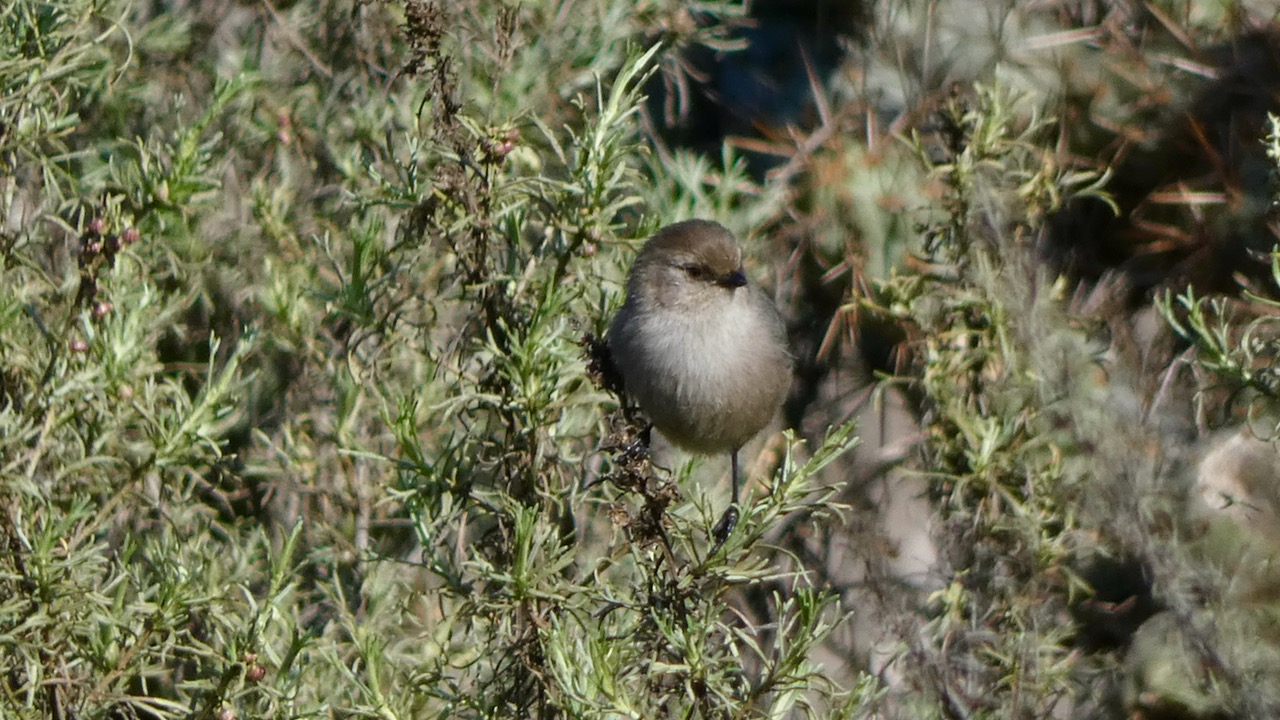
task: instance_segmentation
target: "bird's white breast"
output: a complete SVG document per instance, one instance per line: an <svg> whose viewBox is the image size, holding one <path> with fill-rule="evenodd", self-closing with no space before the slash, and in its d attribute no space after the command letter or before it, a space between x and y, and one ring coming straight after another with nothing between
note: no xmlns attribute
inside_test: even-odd
<svg viewBox="0 0 1280 720"><path fill-rule="evenodd" d="M775 310L766 298L753 296L747 288L714 296L696 311L683 307L654 309L647 313L629 315L611 339L628 390L663 433L680 445L708 452L732 449L760 430L769 420L789 385L790 365Z"/></svg>

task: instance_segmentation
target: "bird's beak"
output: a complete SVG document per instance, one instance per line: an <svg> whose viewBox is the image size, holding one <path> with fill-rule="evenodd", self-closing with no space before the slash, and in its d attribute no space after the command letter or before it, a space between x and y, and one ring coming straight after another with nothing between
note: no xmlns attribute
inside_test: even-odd
<svg viewBox="0 0 1280 720"><path fill-rule="evenodd" d="M717 284L723 287L730 288L738 288L746 285L748 281L744 273L740 270L735 270L723 276L717 280Z"/></svg>

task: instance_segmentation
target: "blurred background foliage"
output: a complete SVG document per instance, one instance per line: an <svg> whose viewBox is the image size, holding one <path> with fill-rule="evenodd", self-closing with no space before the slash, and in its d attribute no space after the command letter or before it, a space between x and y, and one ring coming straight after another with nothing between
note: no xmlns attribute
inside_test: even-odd
<svg viewBox="0 0 1280 720"><path fill-rule="evenodd" d="M0 715L13 718L498 717L1270 718L1280 715L1280 532L1275 312L1280 298L1275 176L1280 157L1280 20L1272 2L917 0L605 0L406 2L0 0ZM658 226L691 216L718 219L743 239L749 272L773 293L788 321L798 376L778 424L749 450L749 497L740 528L719 548L707 536L728 495L719 466L657 468L601 375L599 336L619 303L633 250Z"/></svg>

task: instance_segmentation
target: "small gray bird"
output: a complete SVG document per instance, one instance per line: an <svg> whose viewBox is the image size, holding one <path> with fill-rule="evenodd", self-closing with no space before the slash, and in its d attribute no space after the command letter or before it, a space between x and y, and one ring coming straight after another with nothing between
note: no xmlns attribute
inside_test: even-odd
<svg viewBox="0 0 1280 720"><path fill-rule="evenodd" d="M626 394L638 404L659 431L678 447L701 454L730 453L732 470L732 503L712 532L720 543L729 535L737 521L740 478L738 450L769 423L790 389L793 360L787 348L785 326L771 299L748 280L742 268L741 249L732 234L717 222L690 220L669 225L656 233L638 253L629 275L626 300L609 329L607 341L613 361L622 378Z"/></svg>

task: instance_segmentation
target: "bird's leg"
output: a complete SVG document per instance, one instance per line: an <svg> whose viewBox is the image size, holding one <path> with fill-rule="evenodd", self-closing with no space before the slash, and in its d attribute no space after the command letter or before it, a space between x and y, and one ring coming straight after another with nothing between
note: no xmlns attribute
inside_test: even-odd
<svg viewBox="0 0 1280 720"><path fill-rule="evenodd" d="M714 553L725 541L735 528L739 517L738 503L739 497L740 477L738 448L731 451L731 502L719 520L713 528L712 535L716 540L711 552Z"/></svg>
<svg viewBox="0 0 1280 720"><path fill-rule="evenodd" d="M739 501L740 476L739 463L739 450L735 448L731 453L731 506L736 507Z"/></svg>

